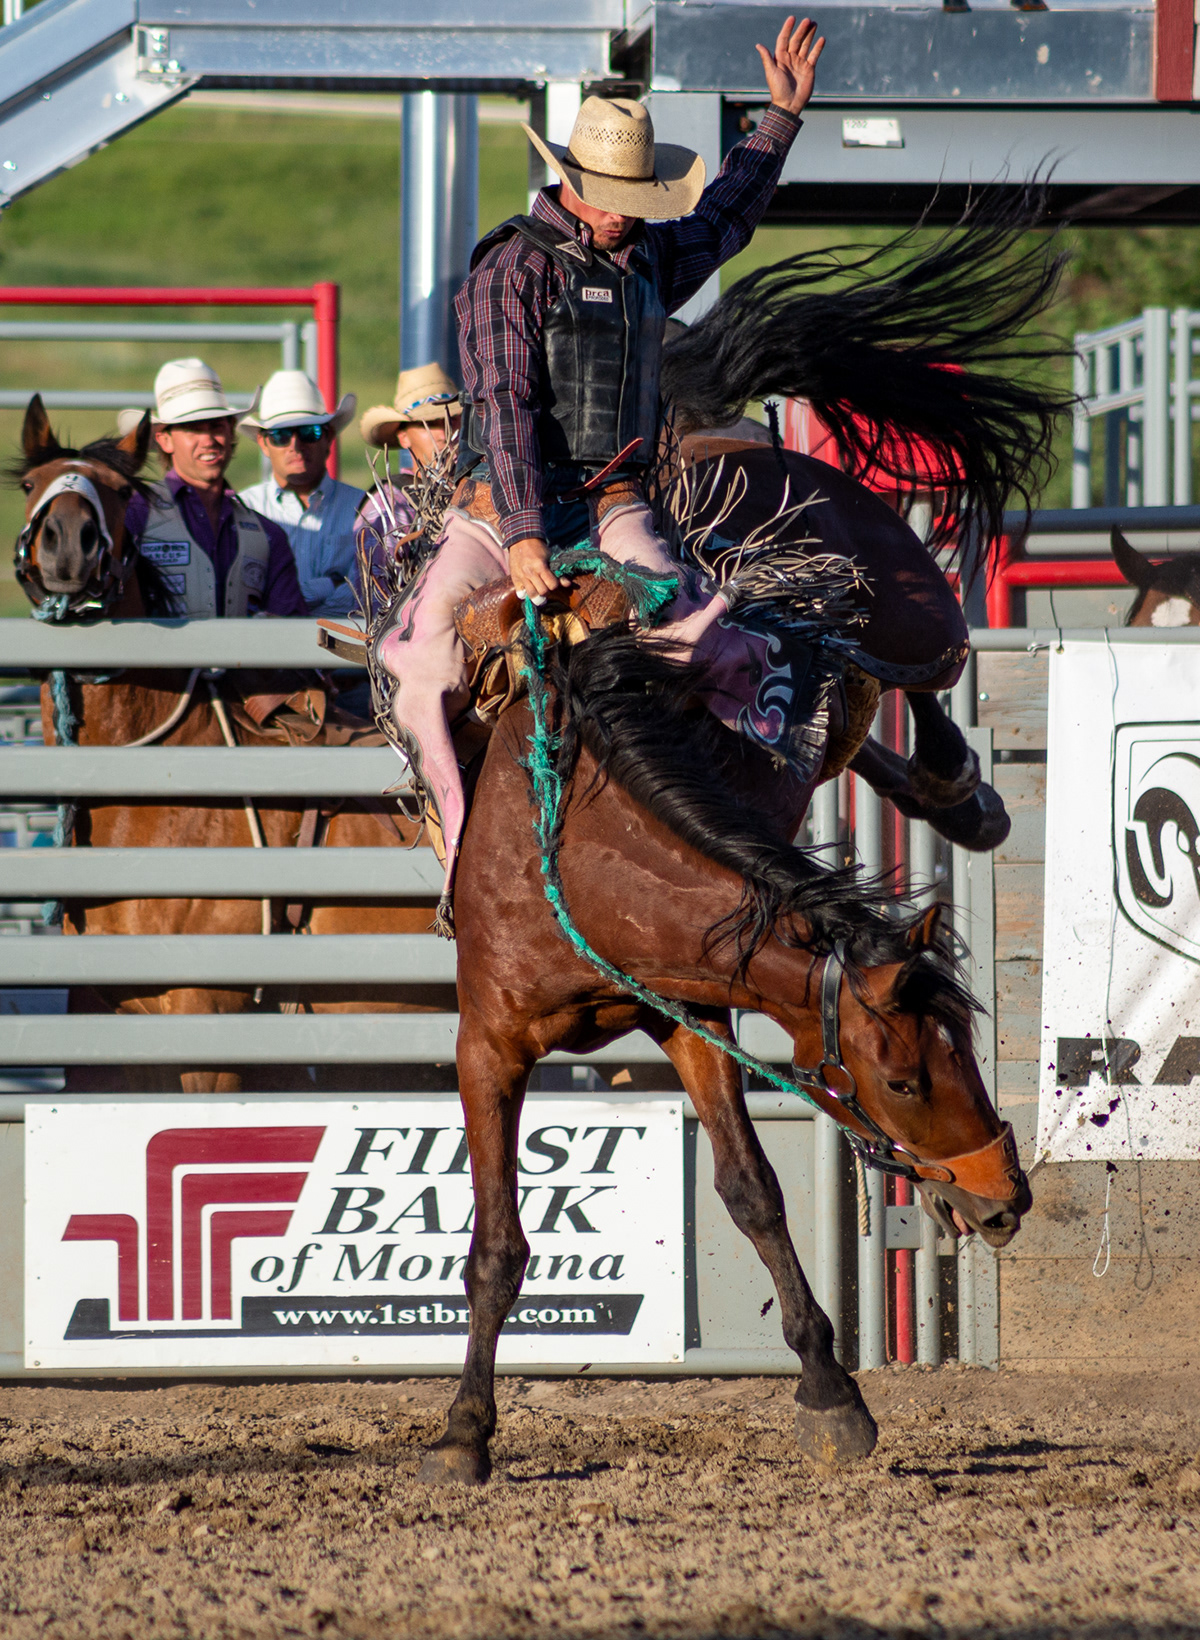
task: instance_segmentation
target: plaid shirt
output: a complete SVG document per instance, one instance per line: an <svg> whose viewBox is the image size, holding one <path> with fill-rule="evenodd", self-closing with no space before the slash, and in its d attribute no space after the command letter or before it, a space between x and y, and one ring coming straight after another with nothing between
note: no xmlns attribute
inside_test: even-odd
<svg viewBox="0 0 1200 1640"><path fill-rule="evenodd" d="M493 500L500 518L500 534L506 547L523 538L546 538L541 515L543 476L536 426L543 365L542 329L544 318L563 291L562 273L551 257L519 234L490 250L464 284L455 300L463 381L488 454ZM769 205L788 152L802 121L773 105L765 112L756 131L734 147L690 216L667 222L644 223L610 259L623 270L640 236L654 243L661 301L670 314L691 298L720 265L744 248ZM531 214L590 247L591 229L559 206L556 188L540 191Z"/></svg>

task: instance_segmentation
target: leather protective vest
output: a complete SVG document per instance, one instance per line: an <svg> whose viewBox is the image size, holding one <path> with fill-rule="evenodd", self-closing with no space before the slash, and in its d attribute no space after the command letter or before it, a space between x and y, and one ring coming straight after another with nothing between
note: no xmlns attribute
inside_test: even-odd
<svg viewBox="0 0 1200 1640"><path fill-rule="evenodd" d="M138 546L142 556L157 566L174 601L176 613L195 619L215 618L219 613L215 567L207 551L193 537L168 487L164 484L150 485L151 509ZM266 584L270 545L266 532L257 516L236 497L232 497L238 551L226 578L223 615L228 618L241 618L253 614L261 606Z"/></svg>
<svg viewBox="0 0 1200 1640"><path fill-rule="evenodd" d="M548 254L562 273L565 288L546 316L543 329L544 371L538 414L539 446L545 463L604 467L635 439L641 442L622 465L645 466L652 457L658 435L660 365L666 313L658 294L651 244L639 244L624 272L602 252L589 251L548 223L520 215L499 226L478 243L472 258L473 269L492 248L519 233ZM462 443L484 456L479 423L467 408Z"/></svg>

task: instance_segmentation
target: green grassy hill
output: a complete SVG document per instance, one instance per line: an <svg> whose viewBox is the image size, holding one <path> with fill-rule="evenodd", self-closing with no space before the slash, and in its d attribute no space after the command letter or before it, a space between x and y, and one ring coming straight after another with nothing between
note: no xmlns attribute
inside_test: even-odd
<svg viewBox="0 0 1200 1640"><path fill-rule="evenodd" d="M337 279L343 295L342 383L358 393L360 406L391 400L397 360L399 122L356 114L262 112L185 103L124 136L102 152L13 205L0 221L0 282L7 284L307 284L318 279ZM1200 297L1200 232L1171 230L1091 231L1073 235L1075 258L1054 323L1064 334L1128 316L1149 303L1190 303ZM20 389L83 387L148 390L161 361L186 349L168 344L52 344L0 342L0 386ZM525 206L526 142L516 124L484 124L480 132L480 228L485 229ZM232 390L249 390L279 363L272 346L212 345L202 348ZM841 235L768 229L725 271L728 280L751 267ZM78 440L93 436L112 422L107 415L75 412L53 418ZM368 476L362 447L353 429L342 440L344 475L360 483ZM0 613L23 610L5 546L0 555ZM0 540L13 541L20 525L19 497L7 488L0 495ZM5 317L118 317L115 310L8 310ZM247 441L238 454L233 482L248 483L257 475L259 452ZM138 318L241 318L227 310L174 310L139 313ZM0 447L15 449L21 414L0 410ZM1047 499L1065 497L1064 471Z"/></svg>

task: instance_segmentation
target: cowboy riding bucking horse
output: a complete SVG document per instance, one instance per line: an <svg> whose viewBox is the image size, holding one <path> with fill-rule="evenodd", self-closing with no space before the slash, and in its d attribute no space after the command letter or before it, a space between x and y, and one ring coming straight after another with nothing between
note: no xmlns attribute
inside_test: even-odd
<svg viewBox="0 0 1200 1640"><path fill-rule="evenodd" d="M824 46L812 21L787 19L771 52L759 46L771 101L755 132L736 145L707 189L703 159L683 148L655 142L649 113L636 101L590 96L582 105L566 149L544 142L526 125L528 137L562 181L540 192L529 215L507 220L480 241L456 304L464 385L464 413L455 489L439 546L375 647L378 662L396 681L390 713L401 744L436 810L447 857L444 911L448 911L455 860L465 818L463 783L449 725L468 703L467 653L453 621L455 608L467 594L509 575L518 594L542 603L563 581L550 570L551 550L588 539L610 560L674 579L681 568L655 531L642 480L656 453L660 430L659 378L665 323L719 267L746 246L771 199L813 88L815 68ZM720 593L684 577L654 634L681 659L701 662L712 679L706 703L730 728L759 723L754 697L771 669L764 636L737 628ZM774 714L759 732L785 742L789 725Z"/></svg>

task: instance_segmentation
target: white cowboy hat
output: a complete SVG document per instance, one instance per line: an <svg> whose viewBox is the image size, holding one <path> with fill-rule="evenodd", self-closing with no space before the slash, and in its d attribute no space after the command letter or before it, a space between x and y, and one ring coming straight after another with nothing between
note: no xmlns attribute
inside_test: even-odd
<svg viewBox="0 0 1200 1640"><path fill-rule="evenodd" d="M584 202L600 210L646 219L680 218L694 210L703 190L706 176L704 159L682 146L655 142L652 122L646 107L637 101L621 98L612 99L592 95L582 103L566 148L546 141L527 124L522 127L542 158Z"/></svg>
<svg viewBox="0 0 1200 1640"><path fill-rule="evenodd" d="M328 425L332 435L340 432L352 418L357 403L356 394L344 394L335 412L327 412L318 387L304 371L283 369L273 373L266 383L258 387L249 409L241 419L240 425L256 431L307 425Z"/></svg>
<svg viewBox="0 0 1200 1640"><path fill-rule="evenodd" d="M155 378L154 389L156 404L154 420L159 424L165 426L234 417L238 414L236 410L226 399L220 379L214 369L198 358L185 358L170 361L163 365Z"/></svg>
<svg viewBox="0 0 1200 1640"><path fill-rule="evenodd" d="M389 406L374 406L365 411L360 422L360 434L367 444L394 449L401 427L413 424L442 423L446 415L457 416L461 411L459 389L437 363L400 371L393 404Z"/></svg>

